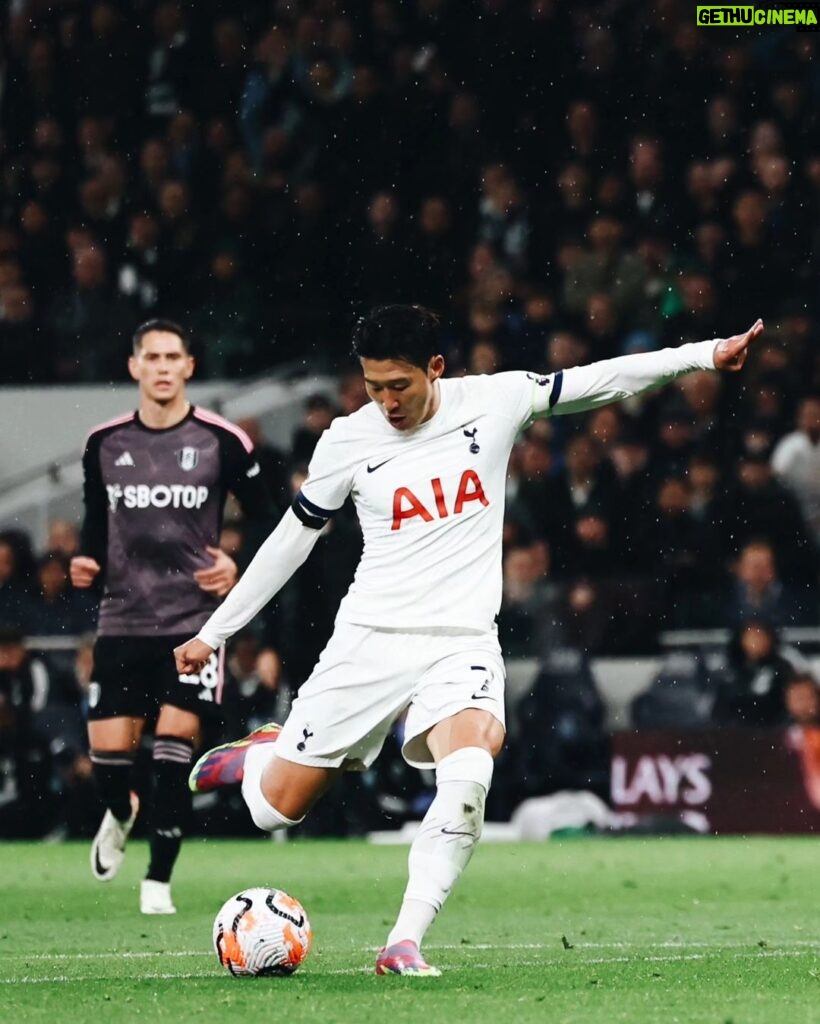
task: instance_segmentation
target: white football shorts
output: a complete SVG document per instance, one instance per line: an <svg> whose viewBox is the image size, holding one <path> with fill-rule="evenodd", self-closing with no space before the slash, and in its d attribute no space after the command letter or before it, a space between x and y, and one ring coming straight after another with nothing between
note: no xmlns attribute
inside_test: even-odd
<svg viewBox="0 0 820 1024"><path fill-rule="evenodd" d="M505 726L504 692L505 668L496 634L449 635L376 629L340 622L309 679L302 686L276 744L276 754L288 761L311 766L363 770L373 764L396 721L406 711L402 752L407 763L424 769L435 765L426 741L427 732L437 723L469 707L488 711Z"/></svg>

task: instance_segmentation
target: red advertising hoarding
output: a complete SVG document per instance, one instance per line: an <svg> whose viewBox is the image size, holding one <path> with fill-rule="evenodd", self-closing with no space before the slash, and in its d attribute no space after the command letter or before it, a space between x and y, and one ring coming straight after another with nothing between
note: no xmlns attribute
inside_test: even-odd
<svg viewBox="0 0 820 1024"><path fill-rule="evenodd" d="M785 729L725 728L701 731L648 731L615 733L612 741L611 804L617 811L671 815L693 812L704 819L709 831L720 834L779 833L807 833L820 831L820 729L796 727Z"/></svg>

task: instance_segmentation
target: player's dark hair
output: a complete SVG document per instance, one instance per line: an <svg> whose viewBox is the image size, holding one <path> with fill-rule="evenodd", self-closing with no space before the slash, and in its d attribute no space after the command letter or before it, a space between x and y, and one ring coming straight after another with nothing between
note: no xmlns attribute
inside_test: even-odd
<svg viewBox="0 0 820 1024"><path fill-rule="evenodd" d="M191 338L187 331L179 324L168 319L156 318L144 322L137 327L133 334L132 339L133 350L135 354L139 353L145 334L155 331L175 334L179 337L186 355L191 355Z"/></svg>
<svg viewBox="0 0 820 1024"><path fill-rule="evenodd" d="M400 360L426 370L430 359L441 352L439 316L422 306L394 304L375 307L357 321L352 338L354 352L358 357L380 360Z"/></svg>

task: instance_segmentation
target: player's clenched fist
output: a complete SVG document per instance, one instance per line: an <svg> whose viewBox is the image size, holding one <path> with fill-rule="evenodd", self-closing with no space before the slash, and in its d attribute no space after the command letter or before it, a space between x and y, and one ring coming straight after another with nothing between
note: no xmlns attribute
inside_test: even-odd
<svg viewBox="0 0 820 1024"><path fill-rule="evenodd" d="M79 588L87 588L91 586L94 580L101 570L101 567L95 559L85 556L76 556L71 559L70 566L70 578L73 586Z"/></svg>
<svg viewBox="0 0 820 1024"><path fill-rule="evenodd" d="M196 674L202 669L214 652L212 648L197 638L194 638L174 649L174 653L177 672L182 675L187 674Z"/></svg>

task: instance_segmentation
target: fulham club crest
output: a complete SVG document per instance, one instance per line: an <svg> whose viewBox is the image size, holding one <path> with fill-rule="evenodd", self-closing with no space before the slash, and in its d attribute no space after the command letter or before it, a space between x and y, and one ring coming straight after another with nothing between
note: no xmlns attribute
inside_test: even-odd
<svg viewBox="0 0 820 1024"><path fill-rule="evenodd" d="M184 471L191 471L197 466L199 458L199 449L192 447L186 446L175 452L180 468Z"/></svg>

